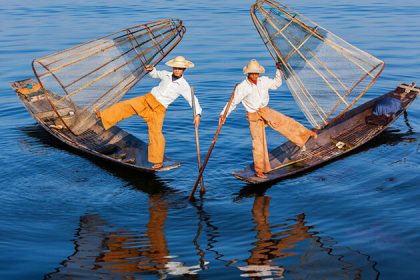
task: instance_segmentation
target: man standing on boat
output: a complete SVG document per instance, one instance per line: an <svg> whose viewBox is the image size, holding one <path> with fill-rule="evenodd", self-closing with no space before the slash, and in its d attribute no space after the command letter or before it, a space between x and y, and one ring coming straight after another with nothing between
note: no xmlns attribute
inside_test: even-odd
<svg viewBox="0 0 420 280"><path fill-rule="evenodd" d="M173 72L163 71L157 71L156 68L150 65L145 66L145 69L152 78L158 78L161 80L158 86L153 88L151 92L145 95L137 97L117 103L100 112L96 111L97 117L101 118L104 128L108 129L120 121L136 114L143 118L146 122L148 126L149 137L148 152L148 161L154 164L151 168L158 169L163 167L165 140L162 129L166 108L181 95L192 105L191 90L190 86L183 76L185 69L194 67L194 64L181 56L178 56L164 64L173 68ZM194 97L196 111L196 115L194 119L195 126L198 127L202 110L197 98Z"/></svg>
<svg viewBox="0 0 420 280"><path fill-rule="evenodd" d="M239 84L235 91L233 100L227 114L227 117L241 101L247 112L252 141L255 175L261 178L266 178L265 173L271 171L266 140L265 127L269 126L287 138L301 148L304 148L305 144L310 137L316 137L316 133L306 128L296 121L268 107L269 97L268 91L278 89L282 83L282 76L279 62L276 66L276 75L273 80L265 76L260 77L260 74L264 73L265 69L253 58L243 69L243 73L248 76L244 81ZM227 104L222 111L219 120L219 125L225 122L223 115L226 109Z"/></svg>

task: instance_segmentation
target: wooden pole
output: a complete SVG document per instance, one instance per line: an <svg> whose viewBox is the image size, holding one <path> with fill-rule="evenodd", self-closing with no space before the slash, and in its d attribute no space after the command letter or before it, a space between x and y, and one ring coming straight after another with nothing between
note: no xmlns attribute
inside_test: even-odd
<svg viewBox="0 0 420 280"><path fill-rule="evenodd" d="M217 129L214 137L211 144L203 163L198 176L195 182L191 192L189 198L190 201L194 201L194 194L196 190L198 184L202 176L209 159L216 142L219 134L224 123L220 123ZM236 84L234 89L227 104L226 108L222 117L224 121L225 120L230 107L234 97L234 94L238 85L239 84Z"/></svg>
<svg viewBox="0 0 420 280"><path fill-rule="evenodd" d="M201 156L199 140L198 126L195 125L195 122L194 124L195 132L196 148L198 160L198 169L200 172L201 166ZM191 95L193 114L193 121L195 121L196 116L195 97L194 91L194 87L191 87ZM200 183L200 194L204 194L206 191L204 184L203 176L202 178L201 176Z"/></svg>

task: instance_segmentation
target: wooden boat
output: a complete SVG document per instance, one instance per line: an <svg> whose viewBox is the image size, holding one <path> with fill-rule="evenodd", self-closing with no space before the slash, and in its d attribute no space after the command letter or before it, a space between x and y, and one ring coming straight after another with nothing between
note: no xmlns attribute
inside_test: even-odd
<svg viewBox="0 0 420 280"><path fill-rule="evenodd" d="M104 160L133 169L149 172L164 171L179 167L181 162L171 160L165 157L163 167L159 169L152 169L152 164L148 162L148 151L146 143L116 126L106 131L94 114L94 110L107 107L118 101L136 84L143 78L146 73L144 65L156 65L180 42L185 32L185 28L180 20L171 20L167 19L134 26L122 30L63 51L33 61L32 67L37 80L27 79L11 83L11 87L16 91L20 99L37 122L48 132L59 140L76 149Z"/></svg>
<svg viewBox="0 0 420 280"><path fill-rule="evenodd" d="M306 150L300 148L289 141L270 152L270 160L272 171L267 173L267 179L255 177L252 164L243 170L233 172L234 176L239 179L254 184L276 181L303 172L332 160L349 152L364 144L379 134L398 118L416 97L419 91L415 84L409 85L402 84L394 91L381 96L353 109L356 103L376 81L384 68L384 62L357 48L288 7L274 0L257 0L251 8L251 16L255 26L262 40L275 62L279 62L289 89L304 115L313 126L320 136L315 140L311 138L305 146ZM398 112L393 112L392 116L382 118L381 122L374 124L369 119L374 119L372 112L377 104L391 95L400 100Z"/></svg>
<svg viewBox="0 0 420 280"><path fill-rule="evenodd" d="M395 90L367 102L347 112L341 117L319 131L317 139L310 139L306 145L306 151L301 151L301 149L289 141L269 152L270 160L273 171L266 173L267 179L255 177L253 165L251 165L242 170L233 172L234 176L239 179L252 184L257 184L273 182L281 180L315 168L321 165L345 155L361 146L380 134L396 120L400 117L407 108L416 98L420 91L420 88L402 84L395 89ZM380 123L374 124L369 122L373 110L376 104L385 98L400 95L404 96L401 100L401 109L395 114L387 118L381 119Z"/></svg>

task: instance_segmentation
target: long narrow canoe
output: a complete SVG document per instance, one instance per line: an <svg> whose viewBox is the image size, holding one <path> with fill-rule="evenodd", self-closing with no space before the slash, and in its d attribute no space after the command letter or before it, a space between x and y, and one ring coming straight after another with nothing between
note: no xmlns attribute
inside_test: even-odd
<svg viewBox="0 0 420 280"><path fill-rule="evenodd" d="M72 106L60 106L58 109L62 117L58 118L56 112L52 110L49 101L54 96L51 92L47 100L43 90L39 90L28 94L17 92L19 98L33 117L46 131L57 139L75 149L103 160L132 169L148 172L156 172L169 170L180 166L180 161L172 161L165 157L164 166L159 169L151 169L152 164L147 161L148 155L148 148L146 143L116 126L106 131L99 121L95 119L94 115L91 115L93 124L89 129L78 135L74 134L63 125L61 118L65 118L65 121L70 122L75 118L74 112ZM17 91L22 85L37 84L31 79L19 81L10 84Z"/></svg>
<svg viewBox="0 0 420 280"><path fill-rule="evenodd" d="M333 160L343 156L365 144L381 133L400 117L407 108L415 99L420 91L418 87L401 84L393 91L371 100L349 111L321 130L319 130L317 139L310 139L306 145L306 151L302 151L294 144L289 141L271 151L269 154L272 171L266 174L266 179L259 178L255 176L253 164L242 170L234 171L233 174L237 179L253 184L272 183L293 176L297 175L320 166ZM390 117L382 118L381 122L373 123L371 117L376 104L387 97L399 98L401 103L401 109Z"/></svg>

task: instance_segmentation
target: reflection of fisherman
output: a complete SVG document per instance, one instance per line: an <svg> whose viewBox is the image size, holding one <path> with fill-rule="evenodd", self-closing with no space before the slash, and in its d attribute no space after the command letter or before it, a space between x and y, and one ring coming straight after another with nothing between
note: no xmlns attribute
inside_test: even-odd
<svg viewBox="0 0 420 280"><path fill-rule="evenodd" d="M148 126L149 135L148 156L148 160L154 164L153 168L157 169L163 166L165 143L165 139L162 132L162 128L166 109L173 101L181 95L189 102L192 107L191 89L188 83L183 76L185 69L194 67L194 64L181 56L176 57L165 64L173 68L173 72L163 71L157 71L153 66L147 65L145 69L152 78L159 78L161 81L158 86L153 88L151 93L117 103L102 111L97 111L97 116L101 118L104 128L108 129L120 121L137 114L145 120ZM200 122L200 118L202 110L197 98L195 98L196 115L193 123L198 126Z"/></svg>
<svg viewBox="0 0 420 280"><path fill-rule="evenodd" d="M170 261L168 248L164 233L164 228L167 217L168 207L167 203L158 195L151 195L149 201L150 205L149 210L150 215L145 234L148 246L137 248L134 246L128 246L129 244L133 245L133 240L139 239L135 235L126 233L125 234L111 233L104 243L108 251L102 253L98 261L101 261L104 268L112 268L122 272L160 271L164 271L168 262Z"/></svg>
<svg viewBox="0 0 420 280"><path fill-rule="evenodd" d="M126 273L157 272L159 275L159 279L165 279L167 275L180 275L195 274L202 270L199 265L187 266L183 263L172 259L176 257L170 255L165 235L165 225L168 214L168 205L166 201L162 199L161 195L151 195L149 198L149 220L145 234L140 236L148 240L145 242L139 242L140 247L137 248L135 241L138 241L140 237L129 232L125 232L122 234L118 232L113 233L103 242L107 250L100 255L97 259L105 269L111 269L115 272ZM205 266L209 262L204 262Z"/></svg>
<svg viewBox="0 0 420 280"><path fill-rule="evenodd" d="M292 278L305 279L378 279L380 272L376 269L377 263L369 255L347 248L337 246L329 247L336 243L331 239L318 237L313 225L307 225L306 216L302 213L280 224L270 224L270 197L264 196L256 196L253 204L252 213L256 234L256 240L252 242L253 247L249 250L250 256L245 260L245 264L237 268L244 272L241 276L253 279L280 279L289 276L299 276Z"/></svg>
<svg viewBox="0 0 420 280"><path fill-rule="evenodd" d="M297 214L296 221L293 225L288 225L286 229L276 233L271 231L279 227L270 225L269 220L270 197L262 196L256 196L253 206L252 213L255 225L257 241L252 243L255 247L250 250L251 256L246 260L247 265L238 267L240 270L246 272L241 276L248 277L277 276L283 279L285 268L281 266L276 265L276 260L281 258L290 257L296 254L292 249L297 246L302 241L309 239L313 236L309 231L311 227L305 225L305 214Z"/></svg>
<svg viewBox="0 0 420 280"><path fill-rule="evenodd" d="M242 102L246 110L250 128L252 140L254 163L256 177L265 178L264 172L268 172L271 170L266 141L265 126L269 126L283 135L298 146L302 148L310 137L316 137L316 133L307 129L302 125L294 120L268 107L269 97L268 91L277 89L282 85L282 79L280 70L280 64L276 64L277 68L275 79L271 79L265 76L260 77L258 76L266 71L257 61L253 59L244 67L243 72L247 77L236 89L233 101L228 113L229 114L234 110L239 102ZM225 121L222 116L226 108L225 105L218 123L224 123Z"/></svg>

